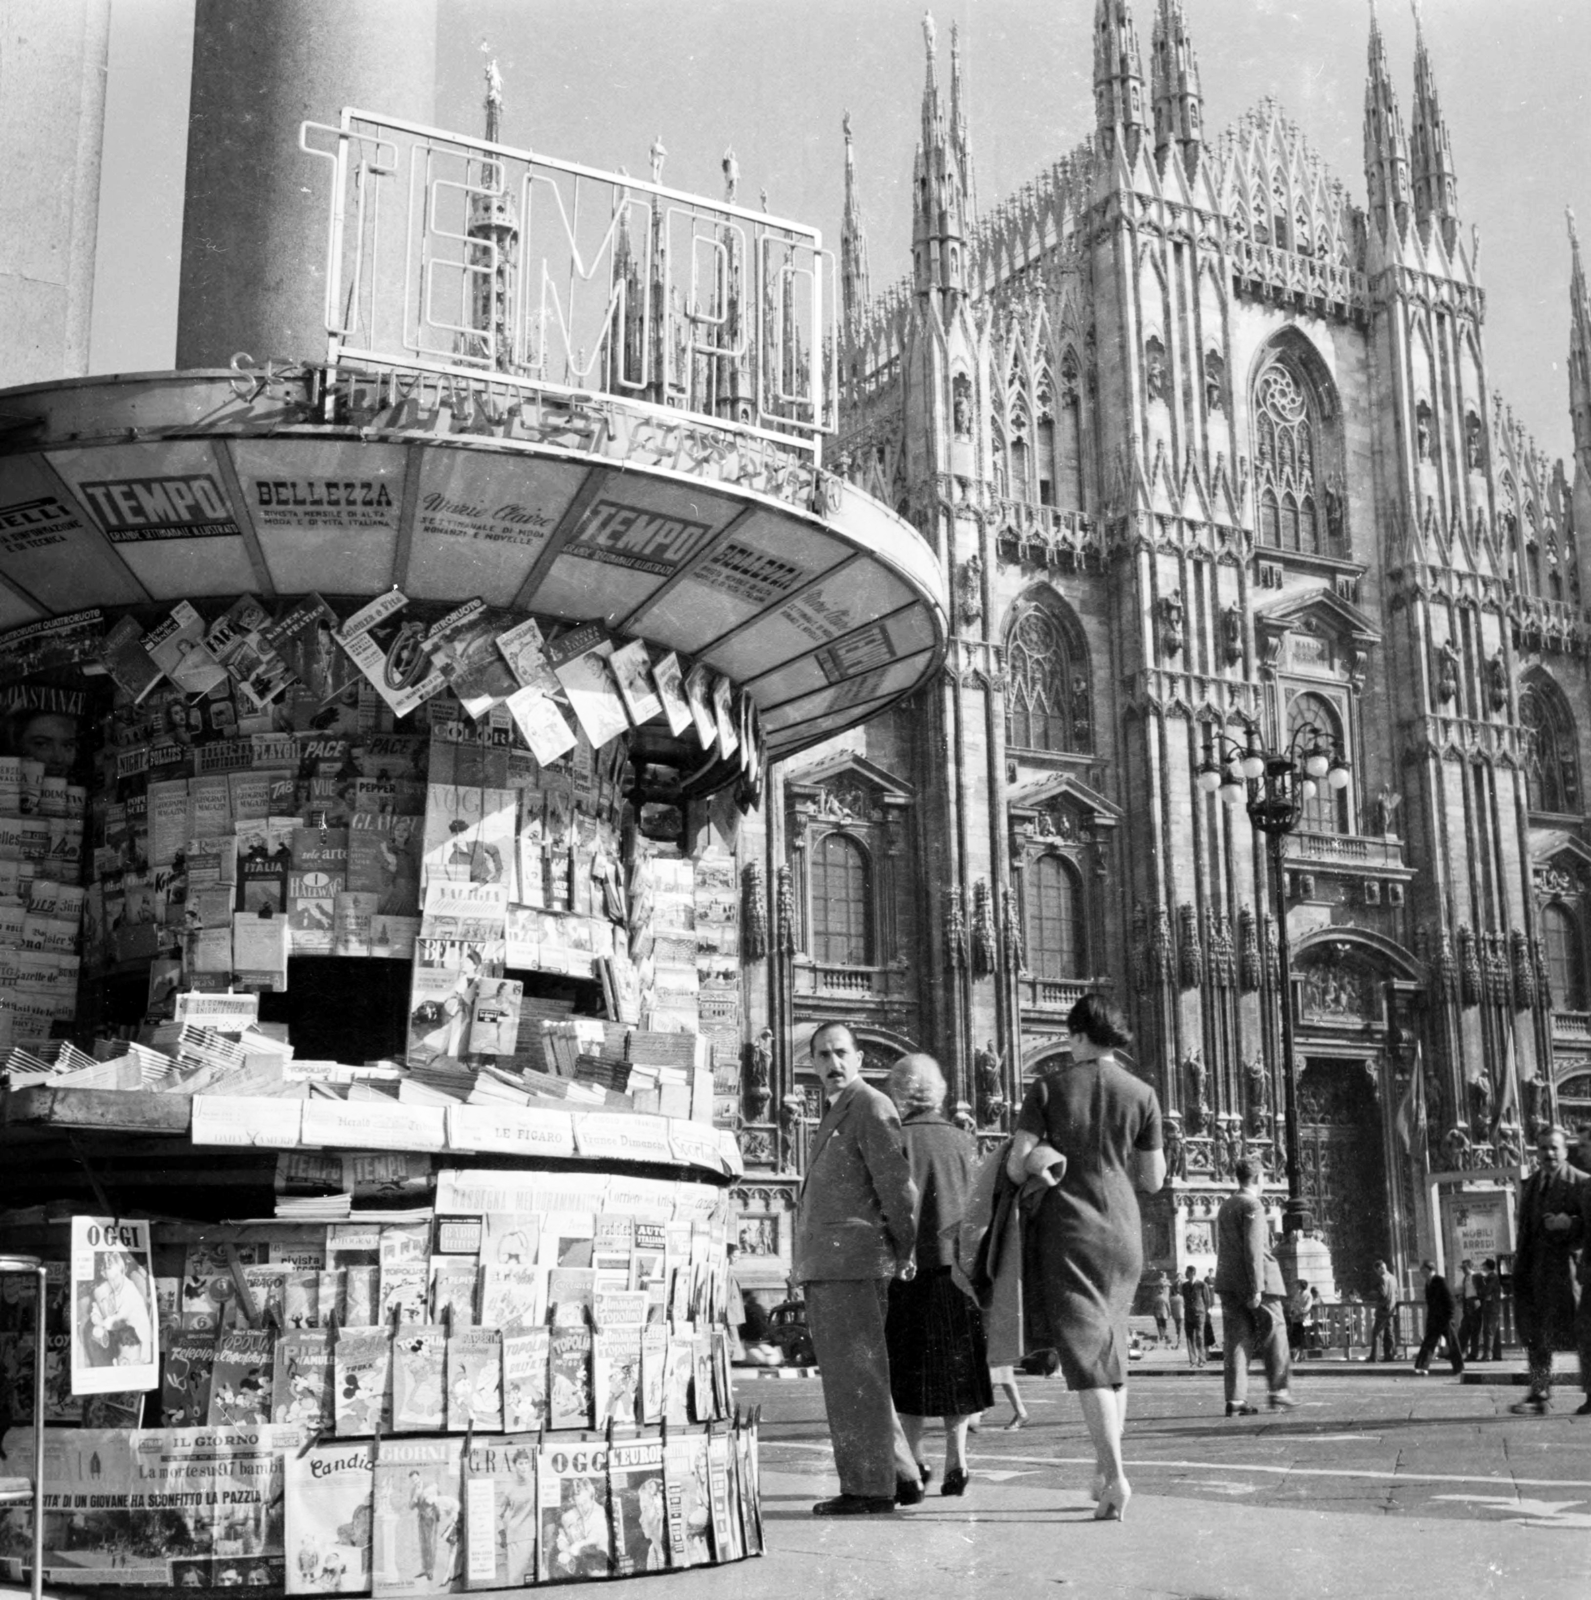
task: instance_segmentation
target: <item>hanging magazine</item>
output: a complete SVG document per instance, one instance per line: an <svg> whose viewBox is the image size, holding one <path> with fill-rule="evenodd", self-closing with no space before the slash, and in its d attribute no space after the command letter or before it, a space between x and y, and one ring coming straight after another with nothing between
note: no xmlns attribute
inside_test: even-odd
<svg viewBox="0 0 1591 1600"><path fill-rule="evenodd" d="M372 1546L372 1587L374 1596L438 1593L463 1586L463 1479L462 1440L383 1440L375 1468Z"/></svg>
<svg viewBox="0 0 1591 1600"><path fill-rule="evenodd" d="M550 1331L547 1327L530 1327L517 1332L503 1332L504 1428L511 1432L536 1431L548 1425L548 1387Z"/></svg>
<svg viewBox="0 0 1591 1600"><path fill-rule="evenodd" d="M445 1380L446 1376L446 1333L441 1325L401 1327L394 1336L392 1357L393 1427L395 1433L443 1431L446 1424Z"/></svg>
<svg viewBox="0 0 1591 1600"><path fill-rule="evenodd" d="M466 1584L471 1589L522 1587L536 1581L537 1518L534 1435L510 1435L475 1440L466 1460L465 1513Z"/></svg>
<svg viewBox="0 0 1591 1600"><path fill-rule="evenodd" d="M608 1465L615 1574L620 1575L664 1570L667 1566L668 1534L663 1448L660 1439L615 1443L609 1450Z"/></svg>
<svg viewBox="0 0 1591 1600"><path fill-rule="evenodd" d="M664 1450L665 1486L668 1514L670 1565L679 1569L712 1563L708 1438L705 1432L671 1433Z"/></svg>
<svg viewBox="0 0 1591 1600"><path fill-rule="evenodd" d="M503 1427L501 1376L501 1331L494 1327L471 1327L451 1335L446 1343L447 1387L447 1429L452 1432L463 1432L472 1427L498 1431Z"/></svg>
<svg viewBox="0 0 1591 1600"><path fill-rule="evenodd" d="M367 1443L346 1442L312 1447L305 1453L287 1450L285 1477L286 1511L286 1590L287 1594L358 1593L370 1590L373 1495L372 1447Z"/></svg>
<svg viewBox="0 0 1591 1600"><path fill-rule="evenodd" d="M276 1341L271 1410L273 1422L299 1425L311 1434L332 1428L335 1420L333 1398L334 1371L330 1331L325 1329L298 1329L282 1334Z"/></svg>
<svg viewBox="0 0 1591 1600"><path fill-rule="evenodd" d="M220 1335L212 1374L207 1423L208 1427L249 1426L271 1421L274 1350L274 1335L268 1330L234 1329Z"/></svg>
<svg viewBox="0 0 1591 1600"><path fill-rule="evenodd" d="M156 1335L157 1321L150 1261L150 1223L94 1217L71 1218L72 1391L80 1395L158 1389L160 1378Z"/></svg>
<svg viewBox="0 0 1591 1600"><path fill-rule="evenodd" d="M593 1426L590 1374L591 1329L579 1326L557 1326L550 1331L549 1364L549 1422L553 1429L587 1428Z"/></svg>
<svg viewBox="0 0 1591 1600"><path fill-rule="evenodd" d="M539 1576L543 1582L608 1576L612 1567L605 1454L600 1445L545 1445L538 1454L537 1483L541 1560Z"/></svg>
<svg viewBox="0 0 1591 1600"><path fill-rule="evenodd" d="M391 1330L382 1327L338 1329L334 1349L334 1400L337 1433L347 1438L373 1434L379 1425L385 1427L390 1411L390 1380Z"/></svg>
<svg viewBox="0 0 1591 1600"><path fill-rule="evenodd" d="M204 1427L207 1422L212 1369L214 1364L217 1336L213 1331L195 1330L174 1327L166 1334L167 1342L162 1355L161 1421L165 1427Z"/></svg>

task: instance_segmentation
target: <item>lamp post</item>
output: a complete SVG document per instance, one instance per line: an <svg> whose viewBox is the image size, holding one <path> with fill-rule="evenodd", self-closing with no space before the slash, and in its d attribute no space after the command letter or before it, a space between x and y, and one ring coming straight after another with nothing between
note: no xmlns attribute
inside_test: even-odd
<svg viewBox="0 0 1591 1600"><path fill-rule="evenodd" d="M1290 951L1286 917L1283 861L1285 837L1297 827L1305 804L1316 797L1321 785L1339 791L1349 783L1349 765L1334 736L1316 724L1305 723L1278 749L1266 748L1252 723L1243 745L1220 733L1209 738L1198 774L1198 785L1207 793L1218 793L1231 808L1243 802L1252 825L1266 835L1277 923L1280 983L1278 998L1286 1124L1286 1172L1288 1196L1283 1212L1283 1235L1300 1235L1312 1231L1313 1219L1304 1200L1290 986Z"/></svg>

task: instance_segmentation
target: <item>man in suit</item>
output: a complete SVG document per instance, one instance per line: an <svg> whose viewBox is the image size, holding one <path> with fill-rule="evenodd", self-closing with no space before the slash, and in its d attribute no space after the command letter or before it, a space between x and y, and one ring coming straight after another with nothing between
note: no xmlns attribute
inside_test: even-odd
<svg viewBox="0 0 1591 1600"><path fill-rule="evenodd" d="M1475 1271L1471 1259L1461 1261L1461 1279L1458 1297L1460 1308L1459 1339L1466 1361L1479 1359L1479 1350L1481 1323L1481 1302L1480 1275Z"/></svg>
<svg viewBox="0 0 1591 1600"><path fill-rule="evenodd" d="M1362 1360L1373 1363L1377 1360L1378 1339L1382 1353L1380 1359L1390 1363L1394 1357L1394 1319L1397 1300L1397 1282L1385 1261L1377 1259L1376 1265L1376 1288L1373 1303L1373 1317L1369 1352Z"/></svg>
<svg viewBox="0 0 1591 1600"><path fill-rule="evenodd" d="M804 1285L807 1316L823 1381L823 1391L841 1494L813 1506L815 1515L881 1514L921 1498L921 1485L891 1400L885 1324L890 1279L912 1276L918 1196L910 1174L899 1117L889 1099L861 1079L862 1054L848 1024L828 1022L814 1032L810 1052L829 1104L812 1140L799 1197L795 1241L795 1272Z"/></svg>
<svg viewBox="0 0 1591 1600"><path fill-rule="evenodd" d="M1291 1365L1285 1328L1285 1285L1269 1242L1269 1231L1261 1195L1262 1169L1251 1157L1239 1157L1233 1170L1239 1188L1221 1206L1216 1221L1217 1255L1215 1286L1222 1307L1226 1416L1254 1415L1258 1408L1246 1405L1248 1365L1257 1348L1263 1358L1272 1410L1290 1410L1297 1404L1290 1392Z"/></svg>
<svg viewBox="0 0 1591 1600"><path fill-rule="evenodd" d="M1414 1372L1422 1377L1428 1375L1430 1361L1440 1340L1446 1338L1449 1361L1454 1375L1460 1375L1464 1369L1464 1358L1459 1338L1457 1308L1451 1287L1428 1259L1420 1264L1425 1280L1426 1320L1423 1339L1415 1358Z"/></svg>
<svg viewBox="0 0 1591 1600"><path fill-rule="evenodd" d="M1567 1136L1562 1128L1543 1129L1538 1138L1539 1168L1523 1181L1519 1203L1513 1280L1518 1330L1525 1348L1530 1378L1530 1394L1509 1409L1519 1415L1544 1415L1550 1408L1553 1351L1578 1349L1581 1381L1589 1396L1575 1414L1591 1416L1591 1297L1580 1293L1588 1275L1586 1252L1591 1195L1591 1183L1569 1164Z"/></svg>

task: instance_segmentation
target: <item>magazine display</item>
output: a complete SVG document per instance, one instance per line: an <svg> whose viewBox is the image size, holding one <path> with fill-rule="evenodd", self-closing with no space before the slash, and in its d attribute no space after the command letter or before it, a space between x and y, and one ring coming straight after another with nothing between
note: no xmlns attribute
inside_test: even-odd
<svg viewBox="0 0 1591 1600"><path fill-rule="evenodd" d="M613 1569L606 1457L601 1445L544 1445L537 1457L540 1580L549 1582L608 1576Z"/></svg>
<svg viewBox="0 0 1591 1600"><path fill-rule="evenodd" d="M156 1341L157 1323L151 1264L149 1223L99 1217L73 1217L71 1227L72 1391L79 1395L157 1389L161 1382Z"/></svg>
<svg viewBox="0 0 1591 1600"><path fill-rule="evenodd" d="M273 1395L274 1337L269 1331L243 1328L225 1331L218 1339L212 1373L207 1422L212 1427L247 1426L271 1422Z"/></svg>
<svg viewBox="0 0 1591 1600"><path fill-rule="evenodd" d="M709 1478L709 1446L706 1432L670 1432L664 1448L665 1488L668 1516L670 1567L683 1568L710 1564L714 1558L711 1537L712 1517Z"/></svg>
<svg viewBox="0 0 1591 1600"><path fill-rule="evenodd" d="M535 1435L511 1431L509 1435L475 1440L466 1457L465 1510L466 1587L474 1590L524 1586L537 1581L537 1499Z"/></svg>
<svg viewBox="0 0 1591 1600"><path fill-rule="evenodd" d="M613 1444L608 1455L614 1572L620 1576L666 1569L669 1539L662 1440L649 1439Z"/></svg>
<svg viewBox="0 0 1591 1600"><path fill-rule="evenodd" d="M372 1587L375 1596L441 1593L463 1585L464 1527L462 1441L445 1439L384 1439L375 1465Z"/></svg>
<svg viewBox="0 0 1591 1600"><path fill-rule="evenodd" d="M286 1590L288 1594L356 1593L370 1590L374 1478L372 1450L368 1444L344 1442L289 1452L286 1464Z"/></svg>

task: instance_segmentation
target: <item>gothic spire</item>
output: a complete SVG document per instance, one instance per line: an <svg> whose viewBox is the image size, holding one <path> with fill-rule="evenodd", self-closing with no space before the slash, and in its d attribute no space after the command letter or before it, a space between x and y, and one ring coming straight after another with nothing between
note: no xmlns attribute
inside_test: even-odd
<svg viewBox="0 0 1591 1600"><path fill-rule="evenodd" d="M1448 131L1440 109L1417 0L1413 0L1416 30L1414 115L1411 142L1413 200L1418 223L1426 230L1433 223L1439 227L1449 254L1455 247L1458 226L1455 176Z"/></svg>
<svg viewBox="0 0 1591 1600"><path fill-rule="evenodd" d="M851 117L847 109L843 117L845 156L845 199L842 226L840 260L843 325L847 331L855 327L870 298L867 244L856 185Z"/></svg>
<svg viewBox="0 0 1591 1600"><path fill-rule="evenodd" d="M1183 0L1160 0L1152 32L1151 63L1155 155L1163 170L1170 146L1176 145L1182 154L1185 172L1191 178L1196 171L1203 143L1202 95L1199 71L1187 27Z"/></svg>
<svg viewBox="0 0 1591 1600"><path fill-rule="evenodd" d="M964 88L959 33L959 23L953 22L951 30L951 136L966 199L966 209L969 219L976 215L975 185Z"/></svg>
<svg viewBox="0 0 1591 1600"><path fill-rule="evenodd" d="M1408 221L1410 198L1408 145L1390 78L1384 44L1372 0L1364 132L1365 162L1370 214L1383 241L1387 236L1389 224L1400 238Z"/></svg>
<svg viewBox="0 0 1591 1600"><path fill-rule="evenodd" d="M1576 456L1585 471L1591 472L1591 300L1573 210L1566 210L1571 248L1571 325L1568 369L1569 375L1571 416Z"/></svg>
<svg viewBox="0 0 1591 1600"><path fill-rule="evenodd" d="M1134 23L1126 0L1096 0L1094 76L1097 127L1104 150L1111 151L1119 134L1127 159L1135 159L1144 128L1144 95L1141 59Z"/></svg>
<svg viewBox="0 0 1591 1600"><path fill-rule="evenodd" d="M914 216L913 239L914 283L919 294L939 290L948 296L962 292L968 200L966 181L951 124L947 120L937 78L937 37L931 15L924 14L923 28L926 50L926 70L922 106L922 132L914 164Z"/></svg>

